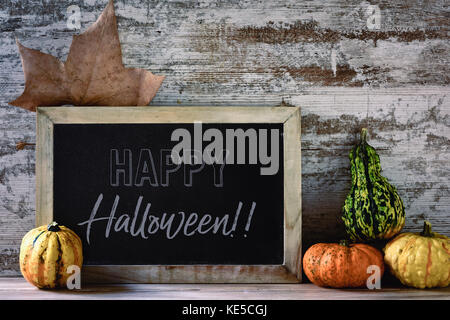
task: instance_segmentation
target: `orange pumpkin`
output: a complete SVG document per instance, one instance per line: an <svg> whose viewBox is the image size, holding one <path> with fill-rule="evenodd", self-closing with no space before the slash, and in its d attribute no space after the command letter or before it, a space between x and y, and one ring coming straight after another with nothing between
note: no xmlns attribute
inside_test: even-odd
<svg viewBox="0 0 450 320"><path fill-rule="evenodd" d="M305 274L311 282L319 286L339 288L350 287L361 287L366 286L367 279L372 275L368 271L368 266L375 265L380 268L380 278L384 272L384 265L382 253L374 247L364 244L349 244L345 240L340 243L319 243L312 246L305 252L303 259L303 266Z"/></svg>

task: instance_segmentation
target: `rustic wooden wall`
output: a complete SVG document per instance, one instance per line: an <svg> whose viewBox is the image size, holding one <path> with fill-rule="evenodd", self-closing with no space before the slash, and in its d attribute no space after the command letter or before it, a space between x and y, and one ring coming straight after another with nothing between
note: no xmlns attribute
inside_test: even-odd
<svg viewBox="0 0 450 320"><path fill-rule="evenodd" d="M170 1L115 0L125 66L144 68L167 77L151 105L293 105L302 107L303 230L305 248L315 241L336 240L344 234L339 218L341 207L350 183L348 153L362 126L369 126L372 143L379 151L385 176L397 187L406 205L407 219L405 230L419 230L424 217L432 222L436 231L450 236L450 115L449 10L446 1L392 0L388 1L322 0L301 1L297 0L271 1L233 0ZM6 103L22 93L24 82L15 36L25 45L65 59L73 35L80 31L67 29L67 6L78 5L81 11L81 31L93 22L106 5L107 0L1 0L0 5L0 246L0 276L18 275L18 248L23 234L34 225L35 195L34 152L32 148L16 151L15 143L22 140L34 142L35 138L35 114L10 106ZM377 4L381 11L380 30L368 30L366 7Z"/></svg>

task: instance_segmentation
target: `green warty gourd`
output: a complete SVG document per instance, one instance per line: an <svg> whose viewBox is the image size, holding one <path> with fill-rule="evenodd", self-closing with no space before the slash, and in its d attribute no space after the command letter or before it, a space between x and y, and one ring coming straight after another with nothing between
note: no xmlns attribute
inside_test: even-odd
<svg viewBox="0 0 450 320"><path fill-rule="evenodd" d="M400 232L405 222L405 212L403 203L395 187L389 183L387 179L381 175L380 159L374 148L367 143L367 129L363 128L361 132L361 141L351 151L349 157L351 165L352 185L344 204L342 218L344 222L347 233L352 240L359 241L367 241L381 239L389 239Z"/></svg>

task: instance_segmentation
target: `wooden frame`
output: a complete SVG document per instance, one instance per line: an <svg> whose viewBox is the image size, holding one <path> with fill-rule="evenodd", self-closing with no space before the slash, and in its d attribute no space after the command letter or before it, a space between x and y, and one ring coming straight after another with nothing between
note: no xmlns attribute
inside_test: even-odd
<svg viewBox="0 0 450 320"><path fill-rule="evenodd" d="M39 107L37 111L36 181L36 226L50 223L53 218L53 124L114 123L188 123L198 121L205 123L283 123L284 133L284 260L283 265L113 265L83 266L82 280L88 282L131 283L277 283L292 283L301 282L301 181L300 108L296 107Z"/></svg>

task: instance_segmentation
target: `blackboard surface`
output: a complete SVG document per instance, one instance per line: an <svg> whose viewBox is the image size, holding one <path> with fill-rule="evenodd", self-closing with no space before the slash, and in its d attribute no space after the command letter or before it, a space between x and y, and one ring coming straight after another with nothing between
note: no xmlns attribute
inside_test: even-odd
<svg viewBox="0 0 450 320"><path fill-rule="evenodd" d="M177 142L171 140L171 134L178 128L185 128L194 136L194 124L54 124L54 220L72 229L82 238L85 265L163 265L206 264L214 265L253 264L283 264L284 215L283 133L283 124L223 124L203 124L203 130L214 127L224 134L227 129L278 130L279 154L279 168L276 174L261 175L261 163L203 165L182 165L175 171L176 165L167 160L171 150ZM210 143L203 142L202 147Z"/></svg>

